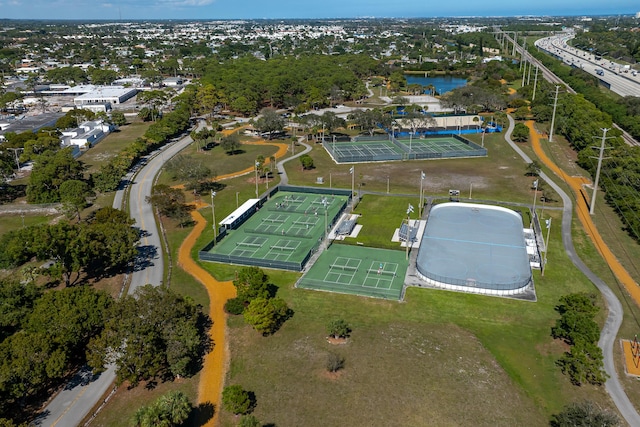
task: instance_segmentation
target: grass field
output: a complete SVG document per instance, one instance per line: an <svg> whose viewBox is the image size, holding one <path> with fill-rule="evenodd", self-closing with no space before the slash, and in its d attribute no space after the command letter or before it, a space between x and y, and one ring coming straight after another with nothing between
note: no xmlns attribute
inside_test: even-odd
<svg viewBox="0 0 640 427"><path fill-rule="evenodd" d="M124 126L119 130L110 134L96 145L84 153L79 159L85 164L86 168L85 172L87 176L92 173L98 172L101 166L109 162L111 158L115 157L119 152L138 138L143 136L146 131L152 122L143 122L136 120L132 121L129 118L130 123Z"/></svg>
<svg viewBox="0 0 640 427"><path fill-rule="evenodd" d="M231 363L226 384L239 384L257 394L256 415L263 422L280 426L301 425L509 425L548 425L548 417L570 402L588 398L609 409L613 406L601 387L572 387L554 363L567 348L550 338L550 329L558 315L554 309L560 295L578 291L596 292L594 287L574 269L563 251L559 227L551 227L549 265L544 277L534 273L538 302L531 303L435 290L410 288L403 303L292 288L299 274L267 269L271 280L280 287L278 296L283 297L295 313L273 337L262 337L237 317L229 318ZM445 196L451 187L466 192L473 183L473 198L532 203L531 178L524 176L525 167L498 134L485 136L488 158L356 165L356 188L385 193L389 176L390 191L407 197L364 196L355 211L364 214L358 221L365 226L357 240L376 246L384 245L405 214L408 202L417 207L421 170L426 172L425 194ZM323 176L327 188L331 172L333 187L351 188L350 166L336 166L318 144L311 153L316 169L304 172L296 160L286 166L291 183L316 186L316 177ZM237 194L240 202L254 196L254 183L249 176L224 181L226 187L216 195L216 214L223 217L235 209ZM582 230L574 224L573 234L576 248L587 264L625 298ZM111 420L126 420L125 402L130 413L152 398L136 389L122 394L122 402L105 408ZM638 250L617 227L611 210L597 211L596 221L607 221L615 233L605 238L621 240L619 253L631 264L637 259ZM327 322L339 317L348 321L353 329L352 338L343 346L330 345L325 339ZM325 365L329 351L346 357L345 369L336 375L326 374ZM239 267L213 263L201 264L219 279L232 279ZM623 334L639 330L637 308L624 303L628 314L622 329ZM172 283L197 296L197 284L186 284L188 277L175 274ZM638 381L623 378L632 401L640 401ZM194 247L199 249L214 237L210 226ZM238 419L223 411L222 426L235 426ZM227 161L215 148L211 153L213 163ZM548 211L556 225L561 223L558 211ZM169 239L171 247L179 242L179 233ZM602 323L605 312L601 312L598 319ZM469 137L479 144L480 137ZM209 208L201 212L210 216Z"/></svg>

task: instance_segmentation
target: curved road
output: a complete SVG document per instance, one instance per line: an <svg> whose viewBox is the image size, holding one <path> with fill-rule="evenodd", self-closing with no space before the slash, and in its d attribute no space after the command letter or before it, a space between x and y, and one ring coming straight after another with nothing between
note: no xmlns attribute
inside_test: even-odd
<svg viewBox="0 0 640 427"><path fill-rule="evenodd" d="M640 416L628 398L619 380L615 367L613 349L619 328L622 322L623 314L622 305L610 288L596 275L590 270L577 254L572 241L571 228L573 212L573 206L572 201L568 194L547 175L542 171L539 176L546 182L559 194L563 201L562 232L562 239L565 250L572 262L598 289L602 294L606 301L608 309L607 319L601 333L598 345L603 351L605 370L609 377L605 384L605 389L626 421L632 426L640 426ZM504 137L511 147L529 164L533 161L510 139L515 123L512 117L508 115L509 127Z"/></svg>
<svg viewBox="0 0 640 427"><path fill-rule="evenodd" d="M146 284L157 286L163 283L164 268L161 240L151 206L146 201L146 197L150 195L157 174L164 163L192 142L191 137L187 136L177 142L167 145L145 157L129 172L122 182L122 188L130 184L129 199L130 214L142 232L139 255L132 273L128 293L132 294L137 288ZM106 371L94 377L88 368L84 368L72 378L69 384L51 400L39 417L34 422L37 426L50 427L65 427L78 426L105 394L116 380L115 368L111 365ZM121 210L124 197L124 189L119 189L115 195L113 207Z"/></svg>

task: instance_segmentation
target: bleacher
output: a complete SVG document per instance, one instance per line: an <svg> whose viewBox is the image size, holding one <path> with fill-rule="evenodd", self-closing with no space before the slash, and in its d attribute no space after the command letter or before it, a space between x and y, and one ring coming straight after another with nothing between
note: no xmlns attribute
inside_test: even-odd
<svg viewBox="0 0 640 427"><path fill-rule="evenodd" d="M408 230L409 228L407 224L403 223L400 228L399 233L399 237L400 241L407 241ZM417 240L418 228L416 225L415 227L411 227L410 236L410 242L416 242Z"/></svg>
<svg viewBox="0 0 640 427"><path fill-rule="evenodd" d="M356 224L356 218L354 217L351 219L346 219L342 221L339 225L336 230L336 234L339 235L350 235L352 232Z"/></svg>

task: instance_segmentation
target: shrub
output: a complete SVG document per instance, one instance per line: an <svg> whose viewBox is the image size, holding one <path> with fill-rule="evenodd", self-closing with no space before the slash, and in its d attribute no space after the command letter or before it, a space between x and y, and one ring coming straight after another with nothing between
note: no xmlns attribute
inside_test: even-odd
<svg viewBox="0 0 640 427"><path fill-rule="evenodd" d="M234 315L239 315L243 313L245 308L244 302L242 299L236 298L232 298L234 299L230 299L225 303L224 308L227 313Z"/></svg>
<svg viewBox="0 0 640 427"><path fill-rule="evenodd" d="M345 360L342 356L332 352L328 355L326 367L328 372L336 372L341 369L344 368Z"/></svg>
<svg viewBox="0 0 640 427"><path fill-rule="evenodd" d="M255 416L251 415L244 415L240 420L238 424L238 427L259 427L262 425L261 423Z"/></svg>
<svg viewBox="0 0 640 427"><path fill-rule="evenodd" d="M337 319L330 322L327 326L327 331L329 335L335 338L345 338L349 336L351 329L347 323L342 319Z"/></svg>
<svg viewBox="0 0 640 427"><path fill-rule="evenodd" d="M226 409L234 414L246 414L250 413L253 405L249 392L245 390L239 385L230 385L232 386L225 387L222 394L222 402L225 408Z"/></svg>

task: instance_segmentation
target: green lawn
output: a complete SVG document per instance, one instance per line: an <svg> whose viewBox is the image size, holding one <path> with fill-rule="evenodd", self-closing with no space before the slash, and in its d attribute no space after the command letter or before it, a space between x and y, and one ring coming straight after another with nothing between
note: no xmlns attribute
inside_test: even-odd
<svg viewBox="0 0 640 427"><path fill-rule="evenodd" d="M548 211L557 227L551 228L549 262L544 277L534 274L538 303L410 287L403 303L292 288L300 274L273 270L265 270L295 313L273 337L262 337L246 325L240 316L229 318L231 362L226 383L239 384L256 393L257 403L255 414L262 422L278 425L416 425L548 425L548 417L570 402L589 398L604 407L613 407L602 387L573 387L554 364L566 347L550 338L550 329L558 315L553 309L562 294L579 291L596 292L595 288L572 267L561 243L559 211ZM525 165L497 134L484 137L489 158L400 162L356 165L356 188L386 193L388 175L392 198L366 194L356 209L364 226L357 240L373 246L385 247L406 213L408 202L417 207L421 171L426 171L425 192L426 196L445 196L449 189L459 189L464 196L473 182L473 199L531 203L530 177L524 177ZM286 165L291 184L315 185L317 176L323 176L328 188L330 172L333 187L351 188L350 165L336 166L318 144L311 153L317 169L303 172L297 160ZM256 195L251 175L223 181L225 187L216 195L216 216L223 218L245 200ZM573 235L577 250L592 269L624 296L579 225L574 224ZM152 394L136 388L105 408L111 420L111 426L127 418L136 408L152 399ZM346 345L331 345L325 341L325 324L339 317L349 321L354 331ZM207 154L192 153L198 156L211 156L211 164L225 167L230 160L251 164L257 153L226 156L217 146ZM203 297L196 284L174 268L171 285L198 299ZM202 262L202 266L222 281L232 279L239 266ZM337 352L346 358L345 369L336 375L326 374L325 365L328 352ZM172 230L168 238L173 254L187 230ZM633 401L640 401L638 381L623 379ZM194 248L194 254L213 238L213 230L208 226ZM622 331L638 331L634 316L626 316ZM238 419L223 411L222 426L235 426ZM626 311L638 317L637 308L623 299ZM637 252L628 252L627 261L637 260ZM206 219L212 215L209 207L201 210ZM616 239L628 240L619 229ZM597 221L613 217L607 211Z"/></svg>
<svg viewBox="0 0 640 427"><path fill-rule="evenodd" d="M123 126L117 131L110 134L96 145L87 151L78 159L86 164L86 175L99 171L100 167L108 162L127 146L138 138L143 136L146 131L151 124L151 122L132 121L130 124Z"/></svg>

